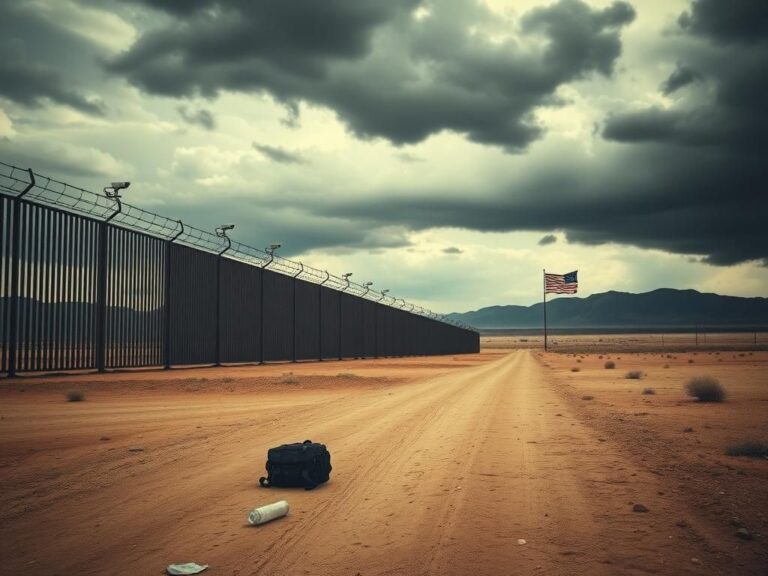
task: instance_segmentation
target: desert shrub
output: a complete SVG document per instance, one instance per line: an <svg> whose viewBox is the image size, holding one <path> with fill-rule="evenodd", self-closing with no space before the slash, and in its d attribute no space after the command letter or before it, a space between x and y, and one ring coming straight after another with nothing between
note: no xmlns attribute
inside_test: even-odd
<svg viewBox="0 0 768 576"><path fill-rule="evenodd" d="M726 450L726 454L730 456L763 457L768 457L768 444L760 442L748 441L743 443L729 446Z"/></svg>
<svg viewBox="0 0 768 576"><path fill-rule="evenodd" d="M85 400L85 396L84 392L77 390L72 390L66 393L66 397L68 402L79 402Z"/></svg>
<svg viewBox="0 0 768 576"><path fill-rule="evenodd" d="M587 400L585 401L593 400L594 398L594 396L589 395L585 395L580 398L583 400Z"/></svg>
<svg viewBox="0 0 768 576"><path fill-rule="evenodd" d="M599 355L598 357L599 359L603 359L604 357L603 355Z"/></svg>
<svg viewBox="0 0 768 576"><path fill-rule="evenodd" d="M653 395L656 393L654 388L644 388L642 392L643 395Z"/></svg>
<svg viewBox="0 0 768 576"><path fill-rule="evenodd" d="M692 363L695 361L692 359L688 359L688 363Z"/></svg>
<svg viewBox="0 0 768 576"><path fill-rule="evenodd" d="M631 370L633 371L628 371L625 375L626 380L627 379L640 379L643 377L643 373L641 371L637 370Z"/></svg>
<svg viewBox="0 0 768 576"><path fill-rule="evenodd" d="M580 370L580 368L578 367L572 367L571 370L571 372L579 372Z"/></svg>
<svg viewBox="0 0 768 576"><path fill-rule="evenodd" d="M671 366L669 364L665 364L663 367L663 368L667 369Z"/></svg>
<svg viewBox="0 0 768 576"><path fill-rule="evenodd" d="M615 367L615 362L611 361L606 361L604 365L604 368L607 369L614 369Z"/></svg>
<svg viewBox="0 0 768 576"><path fill-rule="evenodd" d="M685 388L688 395L696 398L702 402L722 402L726 396L725 390L718 380L709 376L699 376L693 378L686 383Z"/></svg>
<svg viewBox="0 0 768 576"><path fill-rule="evenodd" d="M299 379L298 378L293 376L293 373L285 373L287 374L283 374L282 378L280 379L280 383L283 384L295 384L299 383Z"/></svg>

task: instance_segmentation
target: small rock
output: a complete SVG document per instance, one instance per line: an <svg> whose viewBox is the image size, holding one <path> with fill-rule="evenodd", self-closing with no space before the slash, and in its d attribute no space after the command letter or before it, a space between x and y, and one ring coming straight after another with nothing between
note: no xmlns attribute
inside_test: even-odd
<svg viewBox="0 0 768 576"><path fill-rule="evenodd" d="M689 433L694 432L694 429L692 427L688 427L683 430L684 433Z"/></svg>
<svg viewBox="0 0 768 576"><path fill-rule="evenodd" d="M140 447L133 447L128 449L131 452L143 452L144 450L144 448Z"/></svg>
<svg viewBox="0 0 768 576"><path fill-rule="evenodd" d="M695 564L701 564L701 562L698 558L694 557L692 557L691 560L692 563Z"/></svg>
<svg viewBox="0 0 768 576"><path fill-rule="evenodd" d="M520 545L525 545L527 543L525 539L518 539L517 542Z"/></svg>
<svg viewBox="0 0 768 576"><path fill-rule="evenodd" d="M641 513L645 513L649 512L649 509L645 506L641 504L635 504L633 507L633 512Z"/></svg>
<svg viewBox="0 0 768 576"><path fill-rule="evenodd" d="M736 529L735 536L743 540L749 540L753 539L751 534L747 529L742 527L737 530Z"/></svg>

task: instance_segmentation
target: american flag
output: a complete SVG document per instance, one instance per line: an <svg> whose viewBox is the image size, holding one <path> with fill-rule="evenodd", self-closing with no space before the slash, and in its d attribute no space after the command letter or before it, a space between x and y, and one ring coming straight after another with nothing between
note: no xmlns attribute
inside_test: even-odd
<svg viewBox="0 0 768 576"><path fill-rule="evenodd" d="M545 273L545 293L570 294L576 294L578 285L577 278L577 270L563 275Z"/></svg>

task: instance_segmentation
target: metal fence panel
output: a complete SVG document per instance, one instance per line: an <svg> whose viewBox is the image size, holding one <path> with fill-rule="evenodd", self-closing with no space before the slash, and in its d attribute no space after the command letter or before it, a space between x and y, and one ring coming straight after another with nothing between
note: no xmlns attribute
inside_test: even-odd
<svg viewBox="0 0 768 576"><path fill-rule="evenodd" d="M362 336L363 328L362 299L348 294L341 293L341 316L340 320L341 334L341 356L344 358L358 358L362 356Z"/></svg>
<svg viewBox="0 0 768 576"><path fill-rule="evenodd" d="M105 352L105 359L107 367L136 367L161 365L164 360L163 355L165 284L165 246L162 240L121 228L109 227L107 237L107 296Z"/></svg>
<svg viewBox="0 0 768 576"><path fill-rule="evenodd" d="M264 361L283 361L292 359L293 351L293 279L288 277L265 269L263 273L264 307Z"/></svg>
<svg viewBox="0 0 768 576"><path fill-rule="evenodd" d="M216 325L216 266L217 256L184 246L171 244L169 304L170 308L170 364L183 365L215 363L216 345L215 341Z"/></svg>
<svg viewBox="0 0 768 576"><path fill-rule="evenodd" d="M320 321L321 306L319 301L321 286L296 279L295 289L296 305L295 309L296 313L295 321L296 337L296 360L318 359L319 355Z"/></svg>
<svg viewBox="0 0 768 576"><path fill-rule="evenodd" d="M260 326L261 306L261 269L224 258L221 262L221 273L220 312L221 362L230 363L260 361L261 347L260 343L261 333Z"/></svg>
<svg viewBox="0 0 768 576"><path fill-rule="evenodd" d="M323 359L337 359L341 357L340 350L340 319L341 315L340 300L340 293L334 290L321 286L321 309L320 313L321 321L321 355Z"/></svg>
<svg viewBox="0 0 768 576"><path fill-rule="evenodd" d="M93 330L95 274L95 253L91 250L96 236L96 224L84 218L19 201L20 218L18 234L17 313L15 322L8 320L8 340L15 336L16 347L15 366L17 371L65 370L94 367Z"/></svg>
<svg viewBox="0 0 768 576"><path fill-rule="evenodd" d="M361 356L365 358L372 358L376 356L375 341L375 334L376 322L375 318L377 303L366 300L361 300L362 327L361 342Z"/></svg>

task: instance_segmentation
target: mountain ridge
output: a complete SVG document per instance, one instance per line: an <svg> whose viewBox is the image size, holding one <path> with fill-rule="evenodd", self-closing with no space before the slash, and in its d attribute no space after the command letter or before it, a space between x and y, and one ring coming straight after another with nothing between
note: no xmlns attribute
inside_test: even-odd
<svg viewBox="0 0 768 576"><path fill-rule="evenodd" d="M716 325L768 325L768 298L731 296L700 292L692 289L659 288L648 292L636 293L609 291L584 297L557 297L547 302L547 325L554 328L580 328L619 327ZM452 319L469 324L477 328L540 328L543 324L543 303L537 303L529 306L513 305L495 305L462 313L452 313L448 315Z"/></svg>

